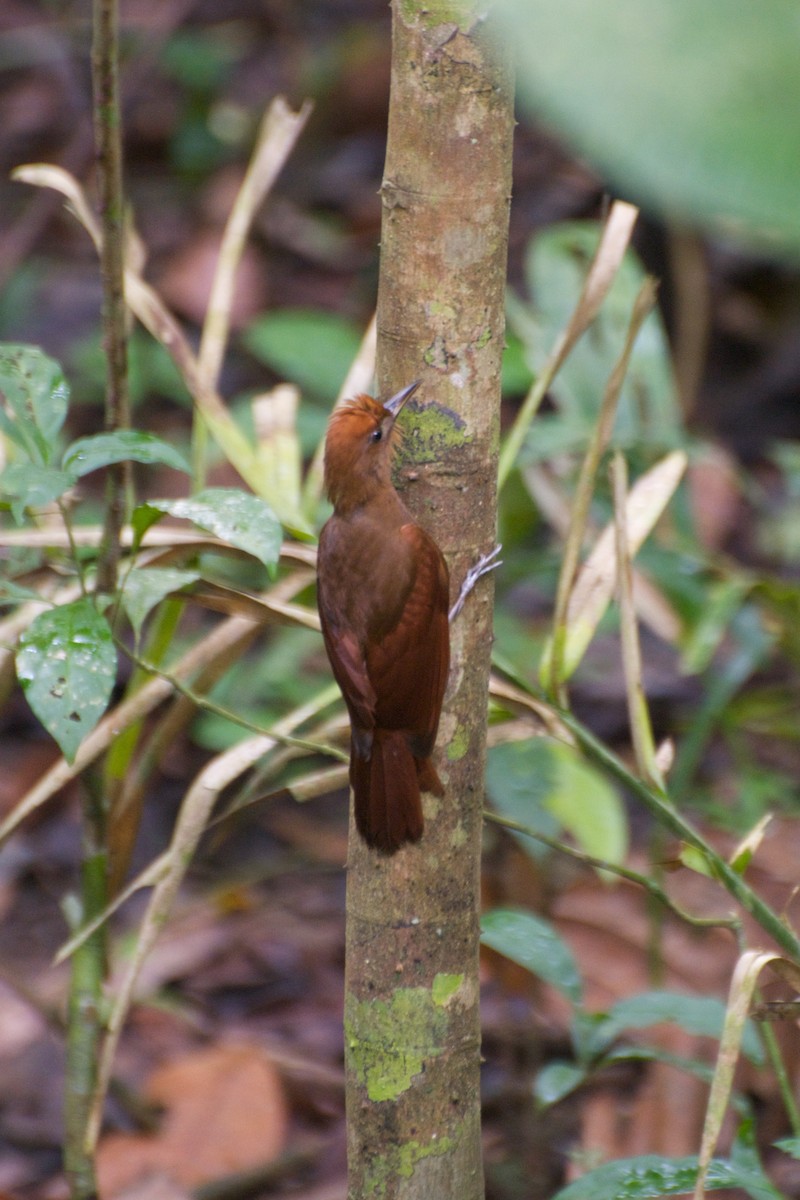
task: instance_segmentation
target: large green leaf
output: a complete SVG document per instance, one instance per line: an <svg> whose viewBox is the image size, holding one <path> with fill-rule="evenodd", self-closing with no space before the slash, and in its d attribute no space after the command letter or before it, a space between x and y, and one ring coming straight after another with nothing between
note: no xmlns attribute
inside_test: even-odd
<svg viewBox="0 0 800 1200"><path fill-rule="evenodd" d="M726 230L800 249L800 73L798 69L798 10L790 0L706 0L605 0L503 0L501 14L520 58L519 89L530 113L553 124L572 145L601 171L617 193L686 222L703 221Z"/></svg>
<svg viewBox="0 0 800 1200"><path fill-rule="evenodd" d="M558 989L575 1005L580 1005L582 997L582 984L575 960L570 949L551 924L527 910L515 908L500 908L485 913L481 920L481 942L507 957Z"/></svg>
<svg viewBox="0 0 800 1200"><path fill-rule="evenodd" d="M243 336L244 342L254 355L270 366L280 375L299 385L301 389L329 402L334 399L359 348L362 333L353 322L330 312L301 309L285 309L256 319Z"/></svg>
<svg viewBox="0 0 800 1200"><path fill-rule="evenodd" d="M65 419L69 397L69 389L58 363L43 353L40 348L23 345L1 343L0 348L0 430L23 449L30 461L41 465L49 463L53 457L57 436Z"/></svg>
<svg viewBox="0 0 800 1200"><path fill-rule="evenodd" d="M587 1079L587 1072L585 1068L576 1064L562 1060L553 1060L539 1071L534 1082L533 1094L538 1103L544 1107L554 1104L573 1092Z"/></svg>
<svg viewBox="0 0 800 1200"><path fill-rule="evenodd" d="M178 568L160 567L149 567L131 570L126 576L121 596L122 603L137 637L148 614L166 596L196 581L200 577L198 572Z"/></svg>
<svg viewBox="0 0 800 1200"><path fill-rule="evenodd" d="M40 601L41 597L37 591L17 584L11 580L0 578L0 606L15 605L31 600Z"/></svg>
<svg viewBox="0 0 800 1200"><path fill-rule="evenodd" d="M555 454L583 449L596 422L603 389L624 345L635 300L646 276L637 257L630 249L623 258L603 305L590 330L576 343L549 389L558 406L558 413L540 415L526 444L525 459L547 460ZM526 257L527 285L534 304L533 318L516 299L509 304L509 316L525 344L528 361L535 374L539 374L561 331L567 326L601 235L596 224L588 222L562 222L540 233L531 241ZM631 353L615 419L613 442L621 446L652 445L661 449L674 447L681 441L681 423L666 334L659 312L653 309L644 320Z"/></svg>
<svg viewBox="0 0 800 1200"><path fill-rule="evenodd" d="M100 468L123 461L133 461L145 464L161 464L189 474L190 468L181 454L172 446L155 435L134 430L124 430L115 432L102 433L82 438L72 443L64 453L62 467L80 477Z"/></svg>
<svg viewBox="0 0 800 1200"><path fill-rule="evenodd" d="M46 611L35 618L21 637L16 659L17 674L31 708L44 726L57 742L67 760L72 762L82 740L93 728L107 705L116 676L117 656L108 623L87 596L71 603Z"/></svg>
<svg viewBox="0 0 800 1200"><path fill-rule="evenodd" d="M698 1175L698 1159L694 1156L676 1159L651 1154L608 1163L582 1176L556 1194L554 1200L655 1200L665 1196L682 1195L692 1192ZM781 1200L780 1194L762 1177L724 1160L716 1159L711 1162L705 1182L706 1190L718 1190L724 1188L741 1189L754 1200Z"/></svg>
<svg viewBox="0 0 800 1200"><path fill-rule="evenodd" d="M62 495L76 482L76 478L72 473L36 463L27 463L20 462L9 464L0 475L0 496L9 497L11 510L16 520L20 522L25 508L38 508L51 503Z"/></svg>
<svg viewBox="0 0 800 1200"><path fill-rule="evenodd" d="M688 1033L720 1039L727 1010L722 1001L715 997L694 995L666 990L653 990L634 995L617 1002L593 1032L597 1050L609 1045L625 1030L646 1028L665 1022L675 1023ZM752 1023L748 1022L745 1028L742 1041L742 1050L756 1065L763 1065L764 1057L763 1047Z"/></svg>
<svg viewBox="0 0 800 1200"><path fill-rule="evenodd" d="M252 555L272 571L277 563L282 542L282 530L280 522L266 503L257 497L238 489L208 488L188 499L166 499L150 500L138 510L140 522L146 518L148 511L154 510L188 520L230 544Z"/></svg>
<svg viewBox="0 0 800 1200"><path fill-rule="evenodd" d="M487 772L487 789L493 804L498 812L528 828L553 836L560 827L566 829L589 855L611 862L623 861L627 848L627 818L619 795L596 770L583 760L577 752L565 744L549 737L535 737L522 741L504 744L490 750ZM520 844L535 855L534 843L529 837L518 835Z"/></svg>

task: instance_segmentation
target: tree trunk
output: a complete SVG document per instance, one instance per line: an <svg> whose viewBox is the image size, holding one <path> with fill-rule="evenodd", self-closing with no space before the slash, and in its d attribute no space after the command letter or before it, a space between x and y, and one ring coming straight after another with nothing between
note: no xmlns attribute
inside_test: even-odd
<svg viewBox="0 0 800 1200"><path fill-rule="evenodd" d="M436 539L448 558L455 593L468 567L495 544L496 480L513 113L510 70L471 2L445 5L394 0L391 101L385 174L378 316L378 381L383 396L420 377L420 402L406 405L399 485L410 508ZM348 881L345 1019L350 1200L407 1198L475 1200L483 1196L480 1142L478 958L478 901L488 683L492 629L492 580L482 579L452 629L452 665L436 760L448 794L443 800L425 796L425 831L421 842L385 859L367 849L351 827Z"/></svg>

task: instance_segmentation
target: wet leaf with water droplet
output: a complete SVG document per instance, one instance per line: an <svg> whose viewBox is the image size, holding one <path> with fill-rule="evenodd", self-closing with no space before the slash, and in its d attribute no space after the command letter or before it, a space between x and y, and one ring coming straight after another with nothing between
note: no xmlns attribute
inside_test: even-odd
<svg viewBox="0 0 800 1200"><path fill-rule="evenodd" d="M57 362L43 353L38 347L0 342L0 430L23 450L30 462L45 465L51 462L57 443L57 435L65 419L69 395L69 388Z"/></svg>
<svg viewBox="0 0 800 1200"><path fill-rule="evenodd" d="M198 572L172 568L149 567L133 570L127 575L122 593L122 603L138 638L145 619L153 608L166 596L194 582L200 577Z"/></svg>
<svg viewBox="0 0 800 1200"><path fill-rule="evenodd" d="M659 1200L663 1197L688 1194L693 1190L698 1174L698 1160L695 1155L682 1158L667 1158L657 1155L644 1155L638 1157L610 1162L583 1175L558 1193L553 1200L627 1200ZM781 1200L780 1195L761 1173L744 1168L731 1161L715 1158L711 1163L705 1185L707 1192L724 1188L739 1189L753 1200Z"/></svg>
<svg viewBox="0 0 800 1200"><path fill-rule="evenodd" d="M282 528L278 519L266 503L258 497L235 488L208 488L190 498L173 500L167 499L150 500L136 511L152 509L194 522L198 526L261 561L273 573L279 556L282 540Z"/></svg>
<svg viewBox="0 0 800 1200"><path fill-rule="evenodd" d="M117 655L108 623L88 596L40 614L34 619L21 638L16 660L17 674L29 704L42 724L56 741L68 762L72 762L82 740L94 727L107 706L116 676Z"/></svg>
<svg viewBox="0 0 800 1200"><path fill-rule="evenodd" d="M102 433L78 439L64 452L63 467L79 477L106 466L124 461L133 461L145 464L161 464L186 473L191 471L181 454L172 446L155 435L135 430L121 430L114 432Z"/></svg>

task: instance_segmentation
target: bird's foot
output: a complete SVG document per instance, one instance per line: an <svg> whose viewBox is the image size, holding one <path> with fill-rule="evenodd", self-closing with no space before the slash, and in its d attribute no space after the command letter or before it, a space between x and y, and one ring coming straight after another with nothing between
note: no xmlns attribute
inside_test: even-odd
<svg viewBox="0 0 800 1200"><path fill-rule="evenodd" d="M502 561L498 557L502 549L502 544L497 544L492 551L482 556L474 566L469 569L462 583L459 594L449 613L449 621L452 622L460 613L468 596L480 578L501 565Z"/></svg>

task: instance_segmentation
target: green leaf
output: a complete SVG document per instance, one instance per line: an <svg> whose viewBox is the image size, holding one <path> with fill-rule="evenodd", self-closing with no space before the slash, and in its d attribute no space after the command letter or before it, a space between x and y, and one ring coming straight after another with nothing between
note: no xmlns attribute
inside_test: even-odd
<svg viewBox="0 0 800 1200"><path fill-rule="evenodd" d="M243 336L244 343L255 356L273 368L278 375L294 382L303 390L325 401L334 400L360 345L361 331L353 322L329 312L303 309L285 309L259 318L250 325Z"/></svg>
<svg viewBox="0 0 800 1200"><path fill-rule="evenodd" d="M188 499L175 499L151 500L141 507L145 511L139 522L146 517L147 510L151 509L190 521L224 541L250 554L273 571L278 560L282 543L282 528L275 514L260 498L237 489L209 488Z"/></svg>
<svg viewBox="0 0 800 1200"><path fill-rule="evenodd" d="M517 395L527 392L533 381L533 377L530 366L526 360L524 342L512 330L507 328L501 368L501 383L503 395Z"/></svg>
<svg viewBox="0 0 800 1200"><path fill-rule="evenodd" d="M0 605L14 605L32 600L40 600L40 596L35 590L17 584L10 580L4 579L0 579Z"/></svg>
<svg viewBox="0 0 800 1200"><path fill-rule="evenodd" d="M526 460L545 461L555 453L572 451L584 446L594 426L605 380L609 377L625 340L633 306L646 275L635 253L626 252L601 309L587 334L576 343L549 390L558 403L558 414L538 418L525 449ZM533 319L520 319L520 305L515 305L517 327L526 345L528 360L535 373L542 368L562 329L567 325L601 235L596 224L588 222L566 222L548 228L531 240L526 262L528 290L535 299ZM612 440L619 446L655 445L658 449L673 448L681 442L681 423L666 332L657 309L645 318L634 345L620 395Z"/></svg>
<svg viewBox="0 0 800 1200"><path fill-rule="evenodd" d="M617 793L596 770L585 762L574 749L550 737L536 737L525 741L509 743L496 747L490 752L487 773L487 789L493 804L501 814L537 831L553 836L559 825L568 831L589 855L611 862L623 862L627 848L627 823L623 806ZM515 835L526 850L536 856L530 837Z"/></svg>
<svg viewBox="0 0 800 1200"><path fill-rule="evenodd" d="M57 742L68 762L72 762L82 740L93 728L107 705L116 678L117 656L108 623L89 598L85 597L41 614L35 618L21 637L16 659L17 675L33 712Z"/></svg>
<svg viewBox="0 0 800 1200"><path fill-rule="evenodd" d="M665 1022L675 1023L688 1033L720 1039L727 1009L722 1001L714 997L693 995L665 990L654 990L637 994L617 1002L594 1034L597 1047L609 1045L625 1030L646 1028ZM741 1049L755 1065L764 1065L763 1047L751 1021L745 1027Z"/></svg>
<svg viewBox="0 0 800 1200"><path fill-rule="evenodd" d="M800 125L795 118L800 106L800 74L797 70L797 8L784 0L734 0L698 7L694 0L610 0L602 5L593 0L505 0L501 12L520 59L519 90L529 112L552 125L613 184L616 193L669 215L676 222L702 222L745 237L800 248Z"/></svg>
<svg viewBox="0 0 800 1200"><path fill-rule="evenodd" d="M123 430L111 433L102 433L78 439L64 453L62 465L65 470L70 470L80 477L100 468L123 461L133 461L145 464L160 464L190 474L190 468L181 454L172 446L155 435L133 430Z"/></svg>
<svg viewBox="0 0 800 1200"><path fill-rule="evenodd" d="M5 343L0 343L0 430L23 449L30 461L42 465L48 464L52 459L58 434L65 419L69 397L69 389L58 363L44 354L38 347Z"/></svg>
<svg viewBox="0 0 800 1200"><path fill-rule="evenodd" d="M76 481L76 477L72 473L33 463L12 463L0 473L0 493L11 498L10 506L15 519L20 522L26 508L38 508L49 504L63 495Z"/></svg>
<svg viewBox="0 0 800 1200"><path fill-rule="evenodd" d="M777 1140L774 1144L777 1148L788 1154L795 1159L800 1160L800 1137L788 1137Z"/></svg>
<svg viewBox="0 0 800 1200"><path fill-rule="evenodd" d="M557 1060L550 1063L539 1071L534 1082L534 1095L537 1101L543 1108L556 1103L571 1093L585 1081L587 1074L586 1069L568 1061Z"/></svg>
<svg viewBox="0 0 800 1200"><path fill-rule="evenodd" d="M682 1195L693 1191L698 1172L698 1159L694 1156L677 1159L662 1158L658 1155L647 1155L608 1163L587 1173L557 1193L553 1200L658 1200L663 1196ZM724 1188L741 1188L754 1200L779 1200L779 1194L761 1179L725 1160L716 1159L711 1162L705 1184L706 1190L718 1190Z"/></svg>
<svg viewBox="0 0 800 1200"><path fill-rule="evenodd" d="M559 824L546 807L546 801L556 787L556 764L550 753L542 753L532 740L502 744L491 748L488 753L486 775L487 792L494 808L502 815L536 832L554 838L558 836ZM531 857L540 859L547 851L546 847L527 836L513 832L513 836Z"/></svg>
<svg viewBox="0 0 800 1200"><path fill-rule="evenodd" d="M147 567L133 570L126 576L121 596L122 604L138 639L143 624L150 611L167 595L193 583L200 577L198 572L176 568Z"/></svg>
<svg viewBox="0 0 800 1200"><path fill-rule="evenodd" d="M522 966L556 988L575 1005L580 1005L582 998L582 984L575 960L570 949L551 924L526 910L511 908L498 908L485 913L481 920L481 942Z"/></svg>

